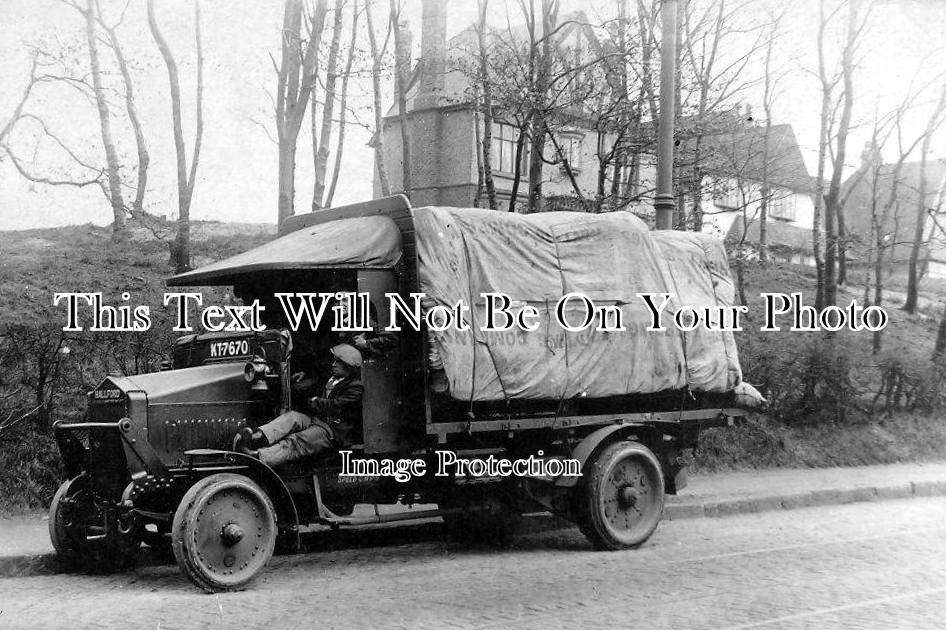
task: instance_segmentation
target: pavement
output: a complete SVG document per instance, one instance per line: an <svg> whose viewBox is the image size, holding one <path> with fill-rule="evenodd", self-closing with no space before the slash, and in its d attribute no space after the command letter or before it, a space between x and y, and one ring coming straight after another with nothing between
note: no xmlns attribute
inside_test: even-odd
<svg viewBox="0 0 946 630"><path fill-rule="evenodd" d="M692 475L688 486L675 496L668 496L663 516L664 520L723 517L731 515L916 497L946 496L946 462L879 465L841 468L801 469L781 469ZM0 519L0 578L59 572L59 568L49 539L46 514L35 513ZM373 535L371 540L394 544L402 543L395 529L411 526L389 524L355 529L382 529L390 533L380 537ZM562 526L562 521L546 515L535 518L529 527L532 531ZM338 539L330 543L305 544L312 550L340 547ZM359 546L355 532L344 538L342 545ZM416 533L405 538L416 538L417 521L412 521ZM436 523L440 519L428 519L428 523Z"/></svg>

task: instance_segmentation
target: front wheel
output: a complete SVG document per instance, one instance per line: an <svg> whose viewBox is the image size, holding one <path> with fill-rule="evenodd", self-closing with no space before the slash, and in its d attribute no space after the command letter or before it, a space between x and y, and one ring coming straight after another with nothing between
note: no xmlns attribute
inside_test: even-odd
<svg viewBox="0 0 946 630"><path fill-rule="evenodd" d="M197 586L208 592L239 590L247 585L264 567L273 555L277 533L274 507L266 492L252 480L242 475L223 473L203 478L188 490L175 513L172 529L172 546L175 558L183 573Z"/></svg>
<svg viewBox="0 0 946 630"><path fill-rule="evenodd" d="M115 519L110 519L94 502L87 478L84 474L62 483L53 497L49 511L48 528L51 541L59 559L68 567L92 572L111 571L127 567L133 562L135 552L140 544L140 540L134 531L122 534Z"/></svg>
<svg viewBox="0 0 946 630"><path fill-rule="evenodd" d="M661 467L653 452L640 443L623 441L606 446L588 466L584 481L576 490L576 516L581 530L597 549L615 550L637 547L647 540L655 530L661 517L664 504L664 481Z"/></svg>

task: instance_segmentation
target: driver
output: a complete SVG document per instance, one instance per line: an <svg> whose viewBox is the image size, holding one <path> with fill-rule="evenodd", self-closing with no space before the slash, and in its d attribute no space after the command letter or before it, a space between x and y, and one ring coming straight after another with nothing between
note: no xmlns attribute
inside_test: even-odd
<svg viewBox="0 0 946 630"><path fill-rule="evenodd" d="M339 344L330 349L333 359L330 376L321 395L308 398L307 407L311 414L293 410L284 413L255 430L247 427L240 430L234 440L234 449L254 457L272 467L296 461L302 458L319 454L331 449L337 450L351 444L353 434L361 422L363 386L360 380L361 352L349 344Z"/></svg>

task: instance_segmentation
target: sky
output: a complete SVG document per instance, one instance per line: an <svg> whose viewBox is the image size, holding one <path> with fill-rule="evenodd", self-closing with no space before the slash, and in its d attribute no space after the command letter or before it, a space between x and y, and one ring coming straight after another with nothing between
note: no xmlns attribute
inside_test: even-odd
<svg viewBox="0 0 946 630"><path fill-rule="evenodd" d="M276 213L276 145L272 142L274 74L271 58L278 50L282 3L276 0L202 0L202 19L205 59L204 136L191 217L227 221L274 222ZM848 169L855 167L874 112L889 110L916 86L946 70L946 52L941 34L946 32L946 0L876 0L861 52L856 83L855 127L850 142ZM146 209L157 215L176 216L176 192L167 75L147 28L144 0L131 0L119 32L127 56L134 59L138 101L152 158ZM819 94L814 74L817 0L752 0L746 11L787 8L783 31L776 45L776 64L783 72L772 122L792 124L812 174L817 150ZM4 78L0 94L0 126L7 122L26 82L29 65L29 44L53 47L76 45L84 55L84 23L76 11L59 0L0 0L0 70ZM0 229L22 229L86 223L105 224L111 222L111 210L98 187L78 189L33 184L20 177L6 159L0 162ZM96 108L77 92L61 85L39 89L26 110L37 114L81 156L102 163ZM349 126L335 205L370 199L372 191L372 153L367 144L370 137L370 79L360 78L351 81L355 123ZM184 132L189 154L192 148L194 85L193 4L187 0L157 1L158 20L180 64L184 107ZM25 124L12 139L22 159L36 159L36 169L55 172L59 163L47 144L34 153L36 129ZM297 208L307 208L312 196L312 158L307 123L301 132L297 176ZM447 0L449 37L475 21L477 4L471 0ZM925 124L934 84L917 103L903 130L905 138L917 133ZM562 0L564 13L582 7L592 16L611 10L611 0ZM414 33L415 55L420 51L421 0L406 0L406 16ZM490 20L499 25L516 12L516 0L491 0ZM119 120L115 130L121 155L134 156L134 139ZM934 141L933 156L946 157L942 132ZM376 25L385 20L387 2L380 2L375 12ZM747 102L759 102L758 90L744 95ZM391 103L391 86L386 82L385 108ZM758 70L761 59L756 58L749 70ZM102 0L107 8L117 6L112 0Z"/></svg>

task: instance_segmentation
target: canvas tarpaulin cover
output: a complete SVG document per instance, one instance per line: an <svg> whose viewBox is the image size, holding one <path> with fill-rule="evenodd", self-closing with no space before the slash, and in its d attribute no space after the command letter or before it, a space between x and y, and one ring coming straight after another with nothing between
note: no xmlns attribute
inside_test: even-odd
<svg viewBox="0 0 946 630"><path fill-rule="evenodd" d="M707 316L707 326L700 326L684 335L688 380L693 388L705 391L729 391L742 380L736 345L732 332L712 330L726 324L732 324L732 320L723 321L718 306L724 307L726 313L734 305L735 291L723 242L708 234L667 230L651 233L670 272L671 290L678 298L679 305L694 307L701 310L706 306L714 307L701 314Z"/></svg>
<svg viewBox="0 0 946 630"><path fill-rule="evenodd" d="M735 347L725 340L726 333L683 333L670 323L666 331L646 331L653 317L637 293L676 293L667 310L670 317L680 305L711 306L726 304L725 282L729 282L725 255L700 239L682 239L679 244L685 252L669 257L663 253L678 246L677 241L656 238L639 218L624 212L595 215L562 212L520 215L484 210L440 207L414 209L420 289L435 303L448 306L461 302L470 306L466 331L454 326L433 334L432 342L441 356L452 396L458 399L484 401L508 398L551 399L610 396L688 388L697 391L729 391L741 380ZM579 332L568 332L555 319L555 306L566 293L583 293L598 306L618 306L626 331L604 332L594 326ZM527 332L516 327L504 332L481 331L486 315L483 292L508 294L514 312L527 303L540 311L539 329ZM572 299L564 313L569 322L578 323L584 318L585 306Z"/></svg>

